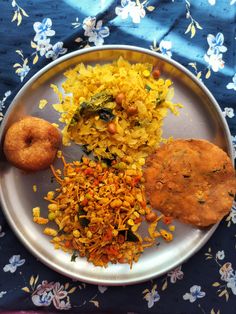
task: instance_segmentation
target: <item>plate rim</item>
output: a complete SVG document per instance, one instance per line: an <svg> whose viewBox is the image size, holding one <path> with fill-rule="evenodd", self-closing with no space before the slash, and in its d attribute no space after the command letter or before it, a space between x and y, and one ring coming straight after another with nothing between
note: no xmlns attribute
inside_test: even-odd
<svg viewBox="0 0 236 314"><path fill-rule="evenodd" d="M17 100L25 90L39 77L57 65L65 61L80 55L86 54L94 51L111 50L129 50L147 54L160 59L172 65L177 68L190 78L193 82L197 84L209 98L221 121L225 135L225 137L227 144L227 150L232 162L234 163L232 142L230 140L230 131L228 125L219 105L213 95L203 83L198 80L196 76L185 67L178 62L163 55L157 52L152 51L145 48L129 45L105 45L101 47L90 47L74 51L67 54L51 62L35 73L19 90L14 97L6 112L0 127L0 143L3 138L3 132L9 116ZM143 276L139 279L115 280L94 280L85 276L75 276L69 271L59 266L54 262L49 261L44 255L37 251L18 229L7 209L7 205L4 198L2 187L2 180L0 177L0 201L2 208L2 210L12 230L21 242L35 258L39 259L42 263L51 269L65 276L91 284L97 285L102 284L108 286L112 286L131 285L143 282L160 276L182 264L199 251L207 242L218 227L219 223L213 226L205 233L197 247L195 247L191 250L182 258L182 257L172 264L172 268L164 269L160 272L158 271L148 276Z"/></svg>

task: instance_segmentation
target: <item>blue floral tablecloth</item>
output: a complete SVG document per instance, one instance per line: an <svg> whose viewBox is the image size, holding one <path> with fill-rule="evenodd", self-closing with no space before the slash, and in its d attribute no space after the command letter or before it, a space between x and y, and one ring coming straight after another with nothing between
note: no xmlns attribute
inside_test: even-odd
<svg viewBox="0 0 236 314"><path fill-rule="evenodd" d="M120 1L102 0L89 0L85 1L71 0L52 1L46 0L2 0L0 4L0 120L2 121L5 113L17 90L36 72L46 64L66 53L86 47L110 44L125 44L134 45L157 51L179 62L195 74L211 91L219 103L229 125L236 156L236 29L235 16L236 0L202 0L196 1L188 0L124 0ZM15 236L0 210L0 310L4 311L24 310L53 312L63 310L73 313L167 313L208 313L213 314L236 313L236 207L235 203L228 217L224 218L217 230L208 243L193 257L182 265L163 276L137 285L116 287L110 287L91 285L69 279L49 269L28 252Z"/></svg>

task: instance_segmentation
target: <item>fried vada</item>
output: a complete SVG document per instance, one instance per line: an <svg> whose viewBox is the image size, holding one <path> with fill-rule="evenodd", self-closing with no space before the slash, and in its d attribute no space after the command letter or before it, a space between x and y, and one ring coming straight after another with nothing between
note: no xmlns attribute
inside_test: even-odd
<svg viewBox="0 0 236 314"><path fill-rule="evenodd" d="M231 209L236 190L236 185L235 172L231 161L227 154L219 147L205 140L199 140L195 139L185 140L180 139L169 142L159 147L156 152L148 157L144 169L144 174L146 194L151 206L166 215L178 219L184 223L191 224L198 227L206 227L219 222Z"/></svg>
<svg viewBox="0 0 236 314"><path fill-rule="evenodd" d="M57 128L47 121L40 118L29 116L27 116L12 124L6 133L3 147L4 153L8 161L16 167L26 171L36 171L45 169L52 163L55 157L61 141L61 135Z"/></svg>

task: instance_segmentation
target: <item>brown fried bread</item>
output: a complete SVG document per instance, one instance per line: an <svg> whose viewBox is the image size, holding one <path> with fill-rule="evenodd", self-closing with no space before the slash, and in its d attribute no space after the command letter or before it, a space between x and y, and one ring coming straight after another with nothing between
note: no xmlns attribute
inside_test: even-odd
<svg viewBox="0 0 236 314"><path fill-rule="evenodd" d="M190 139L186 140L179 139L164 144L157 149L156 152L148 157L144 169L145 186L147 197L152 207L160 211L165 215L178 219L183 222L200 227L205 227L219 222L231 209L236 190L236 185L235 172L231 161L227 154L219 147L205 140Z"/></svg>

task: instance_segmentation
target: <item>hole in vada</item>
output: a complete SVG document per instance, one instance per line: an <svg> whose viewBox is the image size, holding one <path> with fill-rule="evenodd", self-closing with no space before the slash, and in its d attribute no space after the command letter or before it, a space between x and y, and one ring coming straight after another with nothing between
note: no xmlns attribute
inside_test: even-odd
<svg viewBox="0 0 236 314"><path fill-rule="evenodd" d="M28 136L25 140L25 142L27 146L31 146L33 142L33 137L32 136Z"/></svg>

